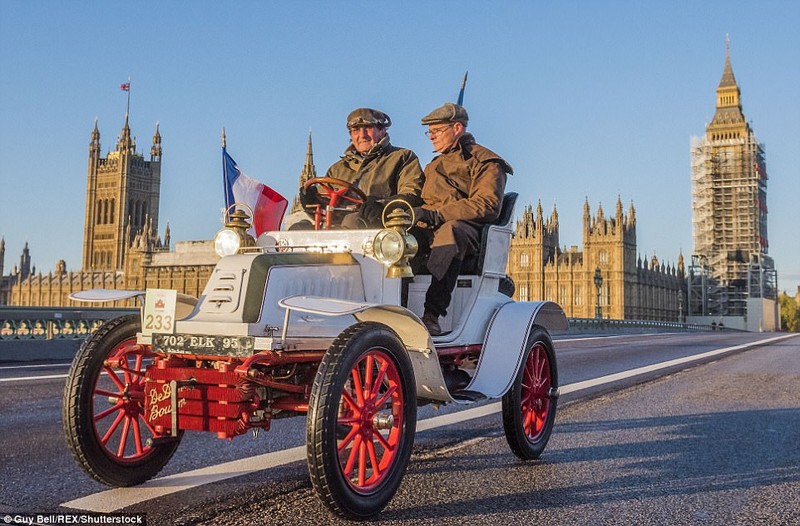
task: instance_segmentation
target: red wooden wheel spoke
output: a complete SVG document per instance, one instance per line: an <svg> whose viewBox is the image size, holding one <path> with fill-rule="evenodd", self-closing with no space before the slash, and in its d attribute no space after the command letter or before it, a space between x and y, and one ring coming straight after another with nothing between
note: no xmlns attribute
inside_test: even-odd
<svg viewBox="0 0 800 526"><path fill-rule="evenodd" d="M396 447L388 443L388 442L381 433L375 432L374 436L381 445L385 451L385 452L389 453L393 453Z"/></svg>
<svg viewBox="0 0 800 526"><path fill-rule="evenodd" d="M356 415L360 414L361 408L352 397L349 392L343 391L342 396L345 402Z"/></svg>
<svg viewBox="0 0 800 526"><path fill-rule="evenodd" d="M147 420L148 419L141 419L147 429L153 436L157 436L159 433L156 432L156 431Z"/></svg>
<svg viewBox="0 0 800 526"><path fill-rule="evenodd" d="M390 397L394 395L397 390L397 385L392 385L375 404L375 407L378 408L382 407Z"/></svg>
<svg viewBox="0 0 800 526"><path fill-rule="evenodd" d="M358 458L358 485L363 487L366 482L366 464L367 458L366 447L366 443L362 441L359 445Z"/></svg>
<svg viewBox="0 0 800 526"><path fill-rule="evenodd" d="M359 426L353 426L352 428L345 438L341 440L337 448L340 452L344 449L358 436L360 436L359 431Z"/></svg>
<svg viewBox="0 0 800 526"><path fill-rule="evenodd" d="M351 370L351 374L353 381L353 390L356 395L357 405L360 410L364 405L364 396L363 385L361 379L361 375L357 365Z"/></svg>
<svg viewBox="0 0 800 526"><path fill-rule="evenodd" d="M117 411L120 411L124 404L121 400L111 407L96 414L93 418L95 422L96 422Z"/></svg>
<svg viewBox="0 0 800 526"><path fill-rule="evenodd" d="M110 380L119 388L120 392L124 392L125 386L123 382L119 378L115 370L105 365L103 369L107 372L107 373Z"/></svg>
<svg viewBox="0 0 800 526"><path fill-rule="evenodd" d="M372 465L373 473L373 479L379 479L381 475L381 471L379 463L376 454L374 442L370 441L371 442L367 442L367 448L369 456L370 464Z"/></svg>
<svg viewBox="0 0 800 526"><path fill-rule="evenodd" d="M123 419L125 415L124 411L119 411L116 418L104 435L101 439L101 443L105 446L113 435L120 423Z"/></svg>
<svg viewBox="0 0 800 526"><path fill-rule="evenodd" d="M136 450L136 455L141 455L144 451L142 440L141 430L138 418L132 419L134 438L134 442Z"/></svg>
<svg viewBox="0 0 800 526"><path fill-rule="evenodd" d="M383 361L385 362L381 362L381 365L371 391L371 397L374 399L377 395L381 386L382 386L389 366L388 362Z"/></svg>
<svg viewBox="0 0 800 526"><path fill-rule="evenodd" d="M362 436L359 432L356 436L345 466L343 470L344 474L349 477L353 471L355 463L357 459L357 454L362 440Z"/></svg>
<svg viewBox="0 0 800 526"><path fill-rule="evenodd" d="M113 392L101 389L96 389L94 390L94 394L98 396L102 396L111 398L112 397L116 398L120 396L122 394L119 392Z"/></svg>
<svg viewBox="0 0 800 526"><path fill-rule="evenodd" d="M128 435L130 428L131 419L128 415L124 419L123 427L117 452L117 456L121 458L125 458L125 448L127 444L128 440Z"/></svg>
<svg viewBox="0 0 800 526"><path fill-rule="evenodd" d="M367 355L365 362L365 370L364 387L371 390L373 373L374 359L372 355Z"/></svg>

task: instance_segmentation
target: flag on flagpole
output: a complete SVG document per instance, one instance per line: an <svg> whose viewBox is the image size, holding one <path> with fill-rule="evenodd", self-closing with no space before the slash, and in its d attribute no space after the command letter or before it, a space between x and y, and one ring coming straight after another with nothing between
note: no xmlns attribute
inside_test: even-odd
<svg viewBox="0 0 800 526"><path fill-rule="evenodd" d="M130 82L128 82L120 85L120 89L127 92L130 91Z"/></svg>
<svg viewBox="0 0 800 526"><path fill-rule="evenodd" d="M254 238L266 231L278 230L288 203L284 197L269 187L243 173L227 152L223 146L223 174L226 209L235 203L242 203L250 207L253 213L252 226L249 232Z"/></svg>

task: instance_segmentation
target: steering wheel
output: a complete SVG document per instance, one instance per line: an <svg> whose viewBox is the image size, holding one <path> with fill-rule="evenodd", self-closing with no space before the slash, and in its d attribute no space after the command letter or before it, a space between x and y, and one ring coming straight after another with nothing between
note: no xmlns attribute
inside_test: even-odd
<svg viewBox="0 0 800 526"><path fill-rule="evenodd" d="M367 200L367 196L362 190L348 182L340 179L329 177L309 178L303 186L304 192L314 186L320 186L317 196L318 203L304 205L307 211L314 213L315 225L316 230L320 230L324 219L324 229L330 229L332 224L333 212L338 211L354 212Z"/></svg>

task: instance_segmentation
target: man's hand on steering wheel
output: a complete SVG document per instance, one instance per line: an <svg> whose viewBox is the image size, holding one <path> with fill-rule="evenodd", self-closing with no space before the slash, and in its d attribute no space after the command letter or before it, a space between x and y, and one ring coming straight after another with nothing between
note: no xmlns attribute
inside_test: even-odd
<svg viewBox="0 0 800 526"><path fill-rule="evenodd" d="M368 199L365 193L357 187L346 181L329 177L309 178L304 185L301 194L301 202L306 211L315 213L315 225L317 229L321 228L323 216L325 221L325 228L330 229L332 221L331 212L336 211L357 211L362 204Z"/></svg>

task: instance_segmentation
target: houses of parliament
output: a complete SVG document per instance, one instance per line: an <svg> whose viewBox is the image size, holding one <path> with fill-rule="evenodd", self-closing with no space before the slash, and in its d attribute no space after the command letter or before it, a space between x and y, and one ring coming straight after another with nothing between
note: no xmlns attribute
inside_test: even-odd
<svg viewBox="0 0 800 526"><path fill-rule="evenodd" d="M539 202L535 209L529 204L519 211L511 242L507 272L516 284L515 299L523 301L542 299L558 302L569 317L679 321L697 311L693 284L701 280L719 281L725 298L737 297L730 291L744 283L748 304L763 303L769 311L775 287L774 268L767 254L766 217L766 166L762 147L742 115L739 89L732 72L728 47L722 79L717 90L717 109L704 139L692 139L692 161L694 249L688 271L681 253L676 264L637 255L636 214L633 203L625 210L620 197L609 214L600 205L593 214L587 197L583 207L582 246L561 247L557 209L546 216ZM162 146L157 124L148 159L138 151L126 118L114 149L102 158L99 128L96 122L89 143L82 269L69 272L62 259L48 275L35 273L27 243L16 266L7 269L5 241L0 238L0 305L31 306L78 306L67 297L73 292L93 288L120 289L170 288L199 297L217 260L210 241L171 242L169 226L159 235L159 212ZM300 175L300 185L315 174L310 135L305 163ZM766 282L750 279L752 259L757 262L758 275L767 275ZM731 189L728 180L747 181L748 192ZM699 314L726 315L705 305ZM740 253L750 257L751 263L743 266ZM702 260L705 266L698 268L694 260ZM745 225L732 231L730 224ZM702 291L712 289L703 281Z"/></svg>
<svg viewBox="0 0 800 526"><path fill-rule="evenodd" d="M162 139L157 125L152 141L149 158L138 152L126 117L114 149L101 157L101 135L96 122L89 142L82 269L69 271L63 260L57 262L55 272L37 274L31 262L30 249L26 242L18 264L5 274L5 243L0 239L0 304L19 306L79 306L68 297L73 292L94 288L140 290L148 288L173 288L182 293L199 296L217 260L210 241L176 242L173 250L168 224L159 236L159 211L162 149ZM624 214L619 200L615 215L606 219L601 206L592 218L587 201L584 207L583 250L560 248L557 211L544 220L540 204L534 213L529 204L522 212L511 244L508 273L517 284L516 300L546 299L559 302L570 317L593 317L600 311L605 318L675 320L679 315L679 295L684 281L682 263L677 268L655 260L644 261L636 256L635 212L633 206ZM300 182L316 176L310 135ZM596 271L603 279L599 289L594 283ZM596 309L599 297L601 310Z"/></svg>

